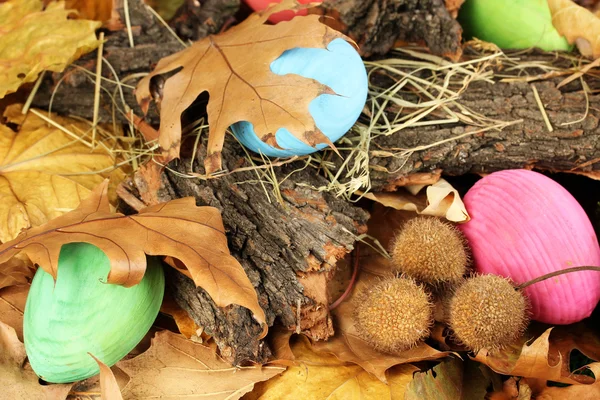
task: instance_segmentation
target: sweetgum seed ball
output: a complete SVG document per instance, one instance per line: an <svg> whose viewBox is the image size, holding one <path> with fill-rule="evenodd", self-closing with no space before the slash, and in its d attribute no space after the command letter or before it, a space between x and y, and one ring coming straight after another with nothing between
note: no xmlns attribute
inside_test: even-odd
<svg viewBox="0 0 600 400"><path fill-rule="evenodd" d="M454 282L462 278L465 272L469 259L462 234L452 225L437 218L425 217L417 217L406 223L392 244L392 256L394 268L399 272L403 273L423 282L434 284L444 282Z"/></svg>
<svg viewBox="0 0 600 400"><path fill-rule="evenodd" d="M555 181L539 173L527 170L507 170L490 174L477 182L464 196L464 203L471 217L470 221L459 226L470 245L476 271L504 276L519 284L552 272L578 266L600 266L600 247L592 225L584 210L570 193ZM531 285L524 290L531 303L532 319L549 324L571 324L590 316L600 299L600 273L591 271L580 271L559 276Z"/></svg>
<svg viewBox="0 0 600 400"><path fill-rule="evenodd" d="M356 327L362 338L375 348L384 352L394 353L408 349L429 336L429 329L433 319L431 303L427 292L411 278L403 277L394 277L383 280L374 286L362 291L356 298L354 319Z"/></svg>
<svg viewBox="0 0 600 400"><path fill-rule="evenodd" d="M467 279L456 291L449 304L449 325L458 341L476 352L484 348L491 350L501 348L512 343L522 335L528 323L527 310L527 301L523 294L515 289L507 279L494 275L482 275Z"/></svg>

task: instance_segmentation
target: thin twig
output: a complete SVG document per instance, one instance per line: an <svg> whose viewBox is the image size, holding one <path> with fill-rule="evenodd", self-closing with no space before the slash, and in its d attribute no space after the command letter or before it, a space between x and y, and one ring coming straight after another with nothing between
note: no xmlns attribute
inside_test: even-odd
<svg viewBox="0 0 600 400"><path fill-rule="evenodd" d="M600 272L600 267L596 266L580 266L578 267L574 267L560 270L549 273L536 278L516 286L517 290L522 290L529 286L551 278L565 274L574 272L587 271L593 271Z"/></svg>
<svg viewBox="0 0 600 400"><path fill-rule="evenodd" d="M104 37L104 32L100 32L99 38L100 44L98 48L97 58L96 65L96 76L94 96L94 104L92 126L92 147L96 146L95 145L99 111L100 95L101 84L102 66L103 62L102 60Z"/></svg>
<svg viewBox="0 0 600 400"><path fill-rule="evenodd" d="M549 132L553 132L553 128L547 114L536 87L533 85L531 85L533 91L534 97L537 103L544 121L546 125Z"/></svg>

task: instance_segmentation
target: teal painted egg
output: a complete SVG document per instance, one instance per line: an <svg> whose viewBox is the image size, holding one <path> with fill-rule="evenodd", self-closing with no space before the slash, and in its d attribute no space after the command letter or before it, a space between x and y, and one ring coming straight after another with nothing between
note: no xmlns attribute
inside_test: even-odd
<svg viewBox="0 0 600 400"><path fill-rule="evenodd" d="M131 351L149 331L159 311L164 294L165 282L161 264L156 258L148 258L147 269L141 282L131 288L105 283L110 269L110 259L96 246L86 243L63 244L60 254L57 280L40 268L36 271L27 299L24 315L24 343L29 361L36 374L47 382L64 383L85 379L99 373L98 365L88 352L110 367Z"/></svg>
<svg viewBox="0 0 600 400"><path fill-rule="evenodd" d="M368 85L366 70L360 56L351 44L339 38L330 42L327 49L305 48L295 48L284 52L281 56L271 63L271 71L279 75L295 74L314 79L325 85L329 86L337 95L324 94L315 98L309 105L309 111L319 129L333 142L341 138L356 122L364 106L367 97ZM283 149L276 148L261 141L255 133L251 122L243 121L232 125L231 129L239 141L246 147L255 152L274 157L286 157L309 154L327 147L326 143L319 144L314 148L297 138L283 127L279 128L276 133L277 144Z"/></svg>

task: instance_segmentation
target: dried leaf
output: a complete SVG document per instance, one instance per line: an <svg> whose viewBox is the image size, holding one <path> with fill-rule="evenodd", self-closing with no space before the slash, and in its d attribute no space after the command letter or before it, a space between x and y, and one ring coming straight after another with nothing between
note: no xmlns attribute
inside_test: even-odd
<svg viewBox="0 0 600 400"><path fill-rule="evenodd" d="M580 52L586 56L592 56L596 58L600 56L600 19L590 11L576 4L570 0L548 0L548 4L552 15L552 22L557 31L567 39L570 44L576 44Z"/></svg>
<svg viewBox="0 0 600 400"><path fill-rule="evenodd" d="M26 356L25 348L22 342L20 342L14 329L0 321L0 385L2 398L7 399L32 399L55 400L64 400L73 384L49 385L40 385L37 377L29 365L25 364Z"/></svg>
<svg viewBox="0 0 600 400"><path fill-rule="evenodd" d="M160 311L173 317L179 331L182 334L189 339L194 336L199 328L187 312L180 307L175 301L168 291L164 296Z"/></svg>
<svg viewBox="0 0 600 400"><path fill-rule="evenodd" d="M485 377L483 373L479 368L479 364L472 362L464 362L457 358L453 358L443 362L434 367L430 370L415 374L413 379L409 384L404 399L409 400L431 399L446 400L461 400L482 399L486 398L487 388L490 383L490 379Z"/></svg>
<svg viewBox="0 0 600 400"><path fill-rule="evenodd" d="M388 379L389 385L384 384L359 366L342 362L332 355L314 351L306 337L302 336L295 339L291 347L298 365L291 367L281 375L257 386L253 392L245 397L246 400L255 400L303 399L307 400L318 399L342 400L351 399L369 399L378 400L403 398L406 386L412 379L412 373L418 369L411 365L400 366L388 372Z"/></svg>
<svg viewBox="0 0 600 400"><path fill-rule="evenodd" d="M0 321L11 327L16 331L18 339L22 341L23 339L23 317L26 301L30 286L29 284L25 285L11 286L0 289Z"/></svg>
<svg viewBox="0 0 600 400"><path fill-rule="evenodd" d="M426 195L417 195L423 186L419 185L414 192L409 188L395 192L365 193L365 197L397 210L412 211L424 215L443 217L453 222L466 222L471 219L458 192L444 179L441 179L433 185L427 186Z"/></svg>
<svg viewBox="0 0 600 400"><path fill-rule="evenodd" d="M205 166L207 175L221 169L221 151L226 131L230 125L240 121L252 122L257 137L276 148L275 131L283 127L305 143L313 147L320 143L333 144L317 127L309 111L309 103L321 94L334 94L331 89L315 80L305 78L295 74L277 75L270 70L270 64L286 50L297 47L310 48L325 48L334 39L346 36L320 23L317 15L295 18L291 21L275 25L265 24L270 15L286 9L301 8L292 0L285 0L263 12L252 14L240 24L219 35L208 37L177 53L162 59L153 72L140 81L136 90L136 97L145 113L152 97L150 85L153 78L171 72L178 71L166 80L162 89L160 133L159 144L168 154L169 160L179 156L181 133L181 115L203 91L207 91L211 95L207 107L209 126L209 139Z"/></svg>
<svg viewBox="0 0 600 400"><path fill-rule="evenodd" d="M273 366L254 366L234 367L220 358L216 353L216 345L207 346L190 341L179 335L167 331L157 332L149 350L135 358L117 363L118 367L132 378L122 391L123 399L145 399L150 398L173 399L237 399L253 389L255 383L269 379L283 372L285 368Z"/></svg>
<svg viewBox="0 0 600 400"><path fill-rule="evenodd" d="M91 353L90 355L97 363L100 369L100 373L101 395L102 400L123 400L119 386L115 377L109 367L93 355Z"/></svg>
<svg viewBox="0 0 600 400"><path fill-rule="evenodd" d="M536 399L551 400L595 400L600 398L600 378L600 363L596 362L585 367L590 370L595 376L595 382L588 385L573 385L566 387L547 386L545 385L535 391Z"/></svg>
<svg viewBox="0 0 600 400"><path fill-rule="evenodd" d="M0 98L15 91L24 83L35 81L40 72L47 70L57 72L63 72L64 68L82 55L87 53L98 47L99 43L95 35L95 30L100 27L100 23L93 21L67 19L72 12L64 9L64 2L59 1L50 3L44 10L42 0L10 0L0 5L0 61Z"/></svg>
<svg viewBox="0 0 600 400"><path fill-rule="evenodd" d="M358 334L354 325L353 316L354 308L353 297L362 290L366 290L382 276L388 275L391 268L387 259L378 255L371 255L361 260L361 270L351 297L345 300L333 313L336 322L335 327L336 332L335 336L327 341L313 343L313 347L316 351L334 354L340 360L357 364L385 383L387 370L396 365L443 358L452 353L439 351L423 343L411 349L395 354L388 354L377 351Z"/></svg>
<svg viewBox="0 0 600 400"><path fill-rule="evenodd" d="M179 259L188 267L180 271L192 278L197 285L205 289L218 306L224 307L234 303L252 310L257 321L264 324L265 314L259 304L255 290L241 266L229 253L223 225L219 211L212 207L196 207L194 197L183 198L143 209L139 214L130 216L111 212L107 196L107 180L74 210L58 217L43 225L26 230L14 240L0 246L0 263L4 262L21 251L27 254L31 260L56 278L60 251L63 244L74 242L87 242L95 245L104 251L111 261L111 270L108 276L108 283L132 286L142 279L146 266L146 255L167 255Z"/></svg>
<svg viewBox="0 0 600 400"><path fill-rule="evenodd" d="M55 127L49 125L41 118L31 113L22 116L20 106L15 105L7 108L5 115L8 121L21 126L17 133L5 125L0 124L0 178L0 231L0 242L6 242L15 238L22 230L43 224L77 207L82 199L88 196L94 188L111 174L117 181L125 175L119 170L113 170L116 163L115 157L100 146L94 151L82 143ZM65 118L53 117L54 121L73 132L87 132L90 126L82 122ZM9 273L8 269L2 268L3 273ZM111 148L113 143L106 143Z"/></svg>
<svg viewBox="0 0 600 400"><path fill-rule="evenodd" d="M113 6L113 0L66 0L65 8L70 9L76 9L79 13L78 17L82 19L101 21L101 22L109 20L111 17Z"/></svg>
<svg viewBox="0 0 600 400"><path fill-rule="evenodd" d="M3 288L15 285L21 285L25 284L32 279L35 271L31 263L18 257L14 257L3 264L0 270L0 289Z"/></svg>
<svg viewBox="0 0 600 400"><path fill-rule="evenodd" d="M488 366L493 370L501 374L519 376L572 384L577 383L581 383L581 380L586 381L585 376L571 374L568 366L569 352L572 348L563 347L561 351L551 351L550 336L553 328L549 328L531 343L526 343L526 338L519 342L502 350L497 351L493 353L488 353L485 349L478 353L474 359Z"/></svg>

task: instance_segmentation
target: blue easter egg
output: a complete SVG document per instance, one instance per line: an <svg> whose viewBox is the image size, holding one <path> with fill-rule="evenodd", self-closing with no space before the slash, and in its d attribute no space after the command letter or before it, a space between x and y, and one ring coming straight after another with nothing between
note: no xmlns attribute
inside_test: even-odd
<svg viewBox="0 0 600 400"><path fill-rule="evenodd" d="M325 85L329 86L337 95L322 94L315 98L309 105L309 111L319 129L333 142L342 137L354 124L358 118L364 106L367 96L368 84L366 71L361 58L352 45L342 39L338 38L330 42L327 49L305 48L295 48L284 52L281 56L271 63L270 70L276 74L283 75L291 73L314 79ZM314 148L304 143L283 127L276 131L276 141L282 150L265 143L256 136L251 122L243 121L232 125L231 129L239 141L247 148L255 152L274 157L286 157L309 154L327 147L327 144L319 144Z"/></svg>

